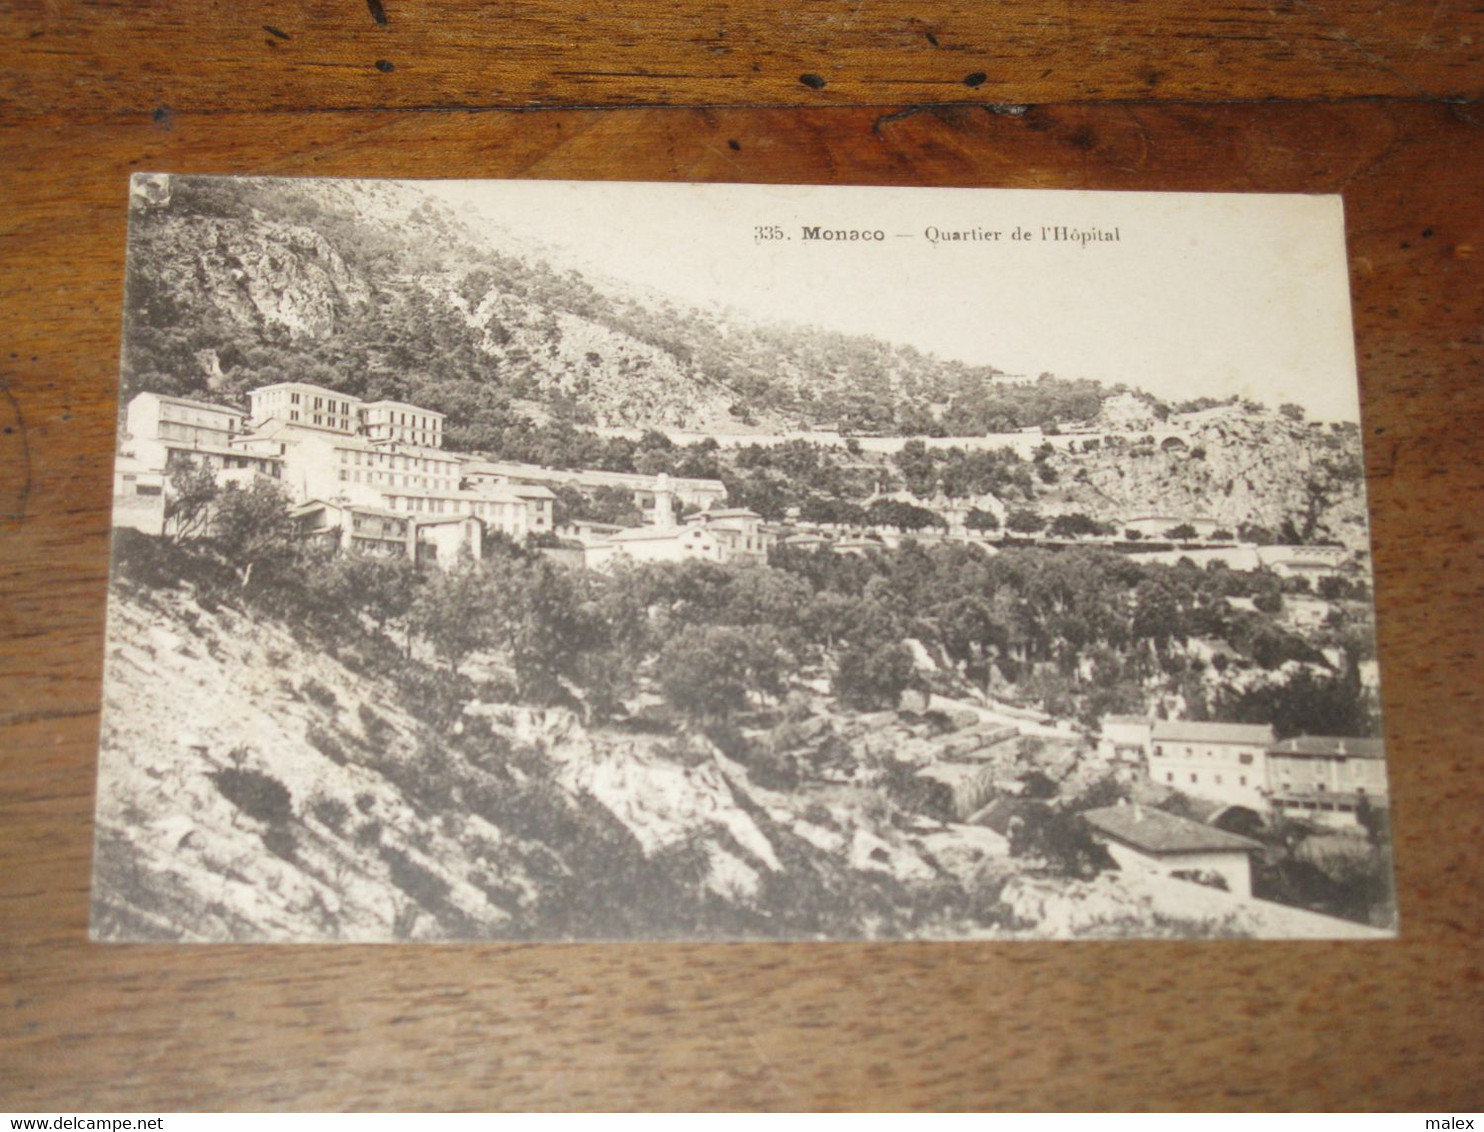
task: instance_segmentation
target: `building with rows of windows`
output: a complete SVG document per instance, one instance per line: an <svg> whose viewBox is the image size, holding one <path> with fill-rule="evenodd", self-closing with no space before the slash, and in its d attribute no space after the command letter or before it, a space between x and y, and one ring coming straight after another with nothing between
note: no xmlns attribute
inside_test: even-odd
<svg viewBox="0 0 1484 1132"><path fill-rule="evenodd" d="M1328 736L1300 736L1276 744L1267 751L1267 766L1272 805L1284 815L1340 828L1357 826L1362 806L1385 807L1389 797L1383 740Z"/></svg>
<svg viewBox="0 0 1484 1132"><path fill-rule="evenodd" d="M1135 716L1110 716L1103 718L1100 750L1109 761L1142 762L1153 782L1214 803L1239 806L1343 829L1358 829L1363 806L1384 807L1389 803L1384 742L1378 739L1306 735L1277 742L1269 725L1153 719Z"/></svg>
<svg viewBox="0 0 1484 1132"><path fill-rule="evenodd" d="M306 535L334 539L346 548L447 561L458 547L477 556L483 538L471 528L498 530L514 538L553 530L553 492L539 485L511 483L486 476L469 480L460 456L442 450L444 414L392 399L371 402L303 382L281 382L250 391L246 413L218 404L145 392L129 401L115 479L115 523L161 533L172 471L186 460L213 470L219 481L245 483L258 476L274 478L286 487Z"/></svg>
<svg viewBox="0 0 1484 1132"><path fill-rule="evenodd" d="M1153 781L1198 796L1260 810L1266 808L1266 751L1276 738L1270 725L1174 720L1157 720L1152 724L1149 769Z"/></svg>

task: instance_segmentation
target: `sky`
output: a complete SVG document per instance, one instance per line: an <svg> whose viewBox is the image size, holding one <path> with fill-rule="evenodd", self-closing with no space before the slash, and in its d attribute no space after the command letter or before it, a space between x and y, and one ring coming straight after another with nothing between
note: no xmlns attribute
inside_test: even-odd
<svg viewBox="0 0 1484 1132"><path fill-rule="evenodd" d="M749 317L813 324L881 339L1012 373L1123 382L1169 400L1242 395L1273 405L1296 402L1318 420L1358 420L1359 407L1341 205L1338 197L1250 194L1181 194L513 181L423 183L518 250L550 249L552 263L643 285L686 304L729 306ZM830 242L805 238L806 228L881 232L883 241ZM1119 237L1088 241L1042 239L1056 227ZM947 232L978 234L981 238L945 240Z"/></svg>

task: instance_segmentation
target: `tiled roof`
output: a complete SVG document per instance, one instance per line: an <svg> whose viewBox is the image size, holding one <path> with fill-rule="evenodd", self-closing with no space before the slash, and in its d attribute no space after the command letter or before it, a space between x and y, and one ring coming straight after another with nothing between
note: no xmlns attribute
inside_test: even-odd
<svg viewBox="0 0 1484 1132"><path fill-rule="evenodd" d="M1296 738L1285 740L1269 748L1269 753L1289 756L1344 757L1371 759L1385 759L1385 740L1369 738L1326 736L1301 736Z"/></svg>
<svg viewBox="0 0 1484 1132"><path fill-rule="evenodd" d="M1178 720L1159 720L1154 722L1153 737L1154 741L1214 743L1235 743L1265 746L1272 743L1275 737L1272 727L1266 724L1249 724L1222 722L1201 722Z"/></svg>
<svg viewBox="0 0 1484 1132"><path fill-rule="evenodd" d="M1105 726L1109 724L1122 725L1150 725L1153 721L1149 716L1131 715L1115 715L1104 716L1102 722Z"/></svg>
<svg viewBox="0 0 1484 1132"><path fill-rule="evenodd" d="M758 519L762 517L756 512L747 508L731 508L727 509L718 509L699 512L689 517L687 521L713 520L720 518L747 518Z"/></svg>
<svg viewBox="0 0 1484 1132"><path fill-rule="evenodd" d="M1081 816L1093 828L1135 849L1157 855L1226 851L1252 851L1263 847L1256 841L1148 807L1133 805L1120 805L1085 812Z"/></svg>
<svg viewBox="0 0 1484 1132"><path fill-rule="evenodd" d="M620 542L659 540L679 540L695 533L690 528L676 527L640 527L622 530L609 536L609 541Z"/></svg>
<svg viewBox="0 0 1484 1132"><path fill-rule="evenodd" d="M386 399L370 402L361 402L362 407L367 408L383 407L390 408L406 409L438 418L445 418L446 414L407 402ZM343 394L339 396L347 396Z"/></svg>
<svg viewBox="0 0 1484 1132"><path fill-rule="evenodd" d="M236 416L241 417L245 415L243 411L229 406L213 403L162 393L153 393L160 401L195 408L230 414Z"/></svg>

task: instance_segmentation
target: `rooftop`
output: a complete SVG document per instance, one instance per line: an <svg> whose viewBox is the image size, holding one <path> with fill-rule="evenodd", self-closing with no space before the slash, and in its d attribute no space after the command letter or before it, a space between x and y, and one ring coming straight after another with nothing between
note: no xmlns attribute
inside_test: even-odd
<svg viewBox="0 0 1484 1132"><path fill-rule="evenodd" d="M1212 743L1226 743L1267 746L1276 739L1271 725L1222 722L1202 722L1179 720L1156 720L1153 729L1153 740L1158 741Z"/></svg>
<svg viewBox="0 0 1484 1132"><path fill-rule="evenodd" d="M675 539L683 538L694 533L692 529L681 527L640 527L622 530L609 536L609 541L624 542Z"/></svg>
<svg viewBox="0 0 1484 1132"><path fill-rule="evenodd" d="M659 475L607 471L596 469L561 469L532 464L475 458L464 461L470 474L485 474L579 483L604 484L629 486L642 490L654 490L658 485ZM720 480L669 476L668 485L672 491L680 489L701 490L725 494L725 486Z"/></svg>
<svg viewBox="0 0 1484 1132"><path fill-rule="evenodd" d="M267 391L279 389L293 389L303 391L307 390L319 395L342 399L348 402L360 403L361 399L354 395L304 382L289 381L274 383L257 387L249 391L249 396Z"/></svg>
<svg viewBox="0 0 1484 1132"><path fill-rule="evenodd" d="M360 403L362 409L383 408L408 410L442 419L446 418L446 414L421 406L411 403L388 399Z"/></svg>
<svg viewBox="0 0 1484 1132"><path fill-rule="evenodd" d="M1269 748L1270 754L1305 757L1340 757L1370 759L1385 759L1385 740L1371 738L1327 736L1301 736L1296 738L1285 740Z"/></svg>
<svg viewBox="0 0 1484 1132"><path fill-rule="evenodd" d="M1244 852L1262 849L1261 844L1253 840L1145 806L1133 805L1119 805L1085 812L1080 816L1093 828L1135 849L1152 854L1180 854L1219 851Z"/></svg>
<svg viewBox="0 0 1484 1132"><path fill-rule="evenodd" d="M687 522L704 521L709 521L717 519L740 518L762 519L758 513L748 508L724 508L698 512L687 517Z"/></svg>
<svg viewBox="0 0 1484 1132"><path fill-rule="evenodd" d="M147 391L136 396L136 401L139 397L152 396L161 401L193 408L228 414L241 417L245 415L242 410L236 409L231 407L168 394Z"/></svg>

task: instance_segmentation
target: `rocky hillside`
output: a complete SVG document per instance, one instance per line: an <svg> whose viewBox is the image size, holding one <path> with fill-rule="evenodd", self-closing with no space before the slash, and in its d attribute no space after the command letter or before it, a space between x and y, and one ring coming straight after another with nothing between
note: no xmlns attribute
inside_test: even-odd
<svg viewBox="0 0 1484 1132"><path fill-rule="evenodd" d="M1040 908L1064 908L1046 929L1080 935L1243 933L1226 909L1206 923L1156 916L1138 892L1107 883L1090 890L1048 874L1035 857L1013 857L1001 836L961 815L1038 764L1035 754L967 722L841 715L816 707L747 737L748 766L696 735L661 727L588 729L570 711L470 700L451 727L434 727L399 703L395 690L302 643L287 628L255 621L225 606L204 607L185 589L149 589L117 584L111 602L97 830L94 931L97 938L225 940L707 937L892 938L1036 933ZM1062 774L1077 761L1063 749L1057 756Z"/></svg>
<svg viewBox="0 0 1484 1132"><path fill-rule="evenodd" d="M237 396L255 385L292 376L358 394L412 398L470 424L507 425L515 403L534 402L578 423L711 429L833 427L880 433L971 432L1084 418L1096 412L1104 392L1092 382L1050 380L1029 386L1000 383L993 367L970 367L876 340L805 327L756 324L730 312L689 308L613 280L586 277L521 236L474 224L414 182L328 182L174 177L137 183L131 225L123 389Z"/></svg>
<svg viewBox="0 0 1484 1132"><path fill-rule="evenodd" d="M1122 431L1106 434L1096 443L1057 453L1048 460L1057 473L1058 489L1048 493L1061 510L1081 510L1096 515L1171 515L1211 518L1235 531L1242 524L1257 524L1279 536L1287 522L1294 528L1283 541L1333 540L1357 550L1366 548L1367 530L1358 431L1304 421L1255 405L1232 404L1218 409L1123 425Z"/></svg>

